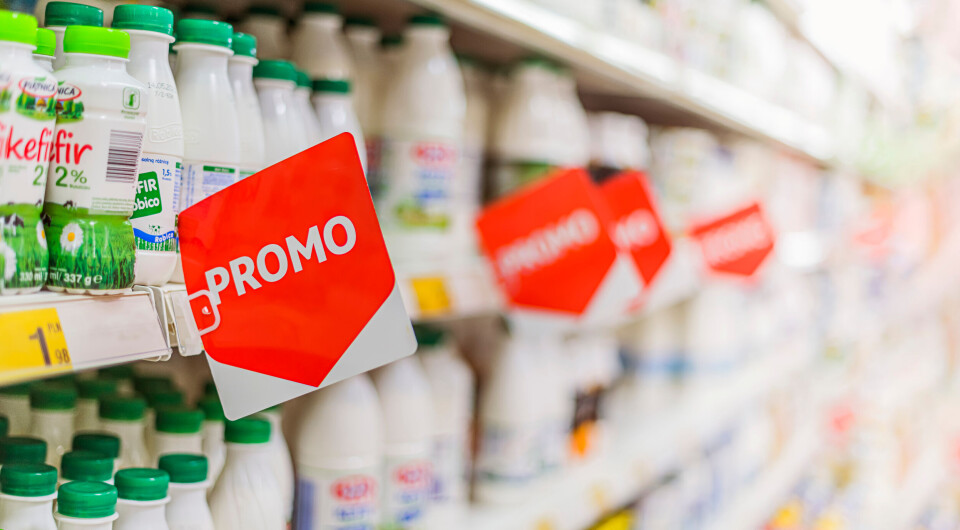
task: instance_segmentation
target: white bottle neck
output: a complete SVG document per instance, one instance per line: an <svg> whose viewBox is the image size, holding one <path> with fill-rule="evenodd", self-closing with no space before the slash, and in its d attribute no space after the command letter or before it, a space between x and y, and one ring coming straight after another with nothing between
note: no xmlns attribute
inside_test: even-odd
<svg viewBox="0 0 960 530"><path fill-rule="evenodd" d="M225 427L224 421L209 421L205 420L202 425L202 436L204 443L208 444L212 442L214 443L223 444Z"/></svg>
<svg viewBox="0 0 960 530"><path fill-rule="evenodd" d="M323 13L314 13L301 16L300 24L302 24L302 30L308 30L317 34L328 33L334 35L339 31L342 24L342 19L339 15Z"/></svg>
<svg viewBox="0 0 960 530"><path fill-rule="evenodd" d="M6 41L0 41L0 61L9 61L18 60L22 61L31 59L33 52L37 47L26 44Z"/></svg>
<svg viewBox="0 0 960 530"><path fill-rule="evenodd" d="M126 30L130 35L130 52L129 59L131 63L144 63L150 61L154 61L161 63L160 68L166 65L166 69L169 70L169 45L174 41L173 37L158 32L139 30Z"/></svg>
<svg viewBox="0 0 960 530"><path fill-rule="evenodd" d="M31 409L32 421L32 430L35 434L54 432L69 432L73 430L75 414L75 410L49 410Z"/></svg>
<svg viewBox="0 0 960 530"><path fill-rule="evenodd" d="M56 494L39 497L24 497L0 494L0 502L2 506L0 522L0 528L13 528L11 521L16 521L21 524L26 520L36 524L45 523L50 527L54 526L53 515L53 501L56 497Z"/></svg>
<svg viewBox="0 0 960 530"><path fill-rule="evenodd" d="M105 431L114 433L121 440L121 450L125 447L142 445L144 438L144 425L142 421L136 420L128 421L106 420L101 418L101 424Z"/></svg>
<svg viewBox="0 0 960 530"><path fill-rule="evenodd" d="M177 53L177 79L183 79L183 74L194 74L204 76L220 73L226 73L228 60L233 54L232 50L219 46L190 43L185 43L174 46Z"/></svg>
<svg viewBox="0 0 960 530"><path fill-rule="evenodd" d="M256 464L270 461L270 447L269 443L250 444L234 443L226 443L227 453L225 465L225 471L229 468L251 464Z"/></svg>
<svg viewBox="0 0 960 530"><path fill-rule="evenodd" d="M85 519L87 518L77 518L69 517L58 514L55 515L58 530L113 530L113 522L119 516L115 513L108 517Z"/></svg>
<svg viewBox="0 0 960 530"><path fill-rule="evenodd" d="M268 92L271 93L278 92L287 95L289 95L293 93L296 84L291 81L287 81L278 79L264 78L254 79L254 84L259 94L260 93Z"/></svg>
<svg viewBox="0 0 960 530"><path fill-rule="evenodd" d="M234 56L229 59L228 64L229 75L232 80L237 80L252 81L252 69L259 61L255 58L244 56Z"/></svg>
<svg viewBox="0 0 960 530"><path fill-rule="evenodd" d="M79 53L65 53L65 61L64 68L83 67L91 66L113 71L126 72L126 67L127 59L102 55Z"/></svg>
<svg viewBox="0 0 960 530"><path fill-rule="evenodd" d="M351 27L346 30L346 36L353 47L362 48L365 53L373 53L377 51L380 40L380 32L376 28L368 27Z"/></svg>
<svg viewBox="0 0 960 530"><path fill-rule="evenodd" d="M198 483L175 483L171 482L169 486L170 503L171 507L175 505L183 511L195 506L202 507L204 511L209 510L206 497L207 490L210 486L210 481L205 481Z"/></svg>
<svg viewBox="0 0 960 530"><path fill-rule="evenodd" d="M148 528L154 530L166 527L165 518L165 506L171 501L168 497L160 500L150 501L135 501L123 499L118 499L117 506L118 519L114 526L114 530L139 530Z"/></svg>

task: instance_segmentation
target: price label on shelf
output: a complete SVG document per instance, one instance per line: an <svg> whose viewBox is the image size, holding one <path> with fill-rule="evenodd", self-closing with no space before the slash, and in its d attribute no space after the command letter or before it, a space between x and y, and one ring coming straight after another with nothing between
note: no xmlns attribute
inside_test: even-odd
<svg viewBox="0 0 960 530"><path fill-rule="evenodd" d="M72 367L70 354L57 310L53 308L31 310L5 313L0 313L0 337L4 337L4 353L0 357L0 384L10 381L36 376L54 371L69 371Z"/></svg>
<svg viewBox="0 0 960 530"><path fill-rule="evenodd" d="M182 261L189 302L227 418L236 419L414 353L417 344L400 293L352 136L343 134L306 150L233 185L184 210L179 217Z"/></svg>
<svg viewBox="0 0 960 530"><path fill-rule="evenodd" d="M621 248L630 253L646 285L649 286L667 261L671 252L671 243L669 235L665 229L656 205L654 196L644 173L639 171L628 171L612 177L602 184L601 190L614 218L613 233L614 242Z"/></svg>
<svg viewBox="0 0 960 530"><path fill-rule="evenodd" d="M450 313L452 306L445 280L441 277L419 277L410 279L410 284L416 297L419 310L422 316L427 317L444 315Z"/></svg>
<svg viewBox="0 0 960 530"><path fill-rule="evenodd" d="M746 277L750 277L757 271L774 249L775 237L773 229L758 202L753 202L726 215L704 222L695 224L689 232L700 248L707 268L717 273Z"/></svg>

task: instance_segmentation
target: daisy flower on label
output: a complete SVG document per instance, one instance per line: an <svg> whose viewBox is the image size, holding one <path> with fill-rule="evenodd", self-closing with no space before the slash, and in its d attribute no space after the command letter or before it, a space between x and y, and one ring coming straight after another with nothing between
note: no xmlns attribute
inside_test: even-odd
<svg viewBox="0 0 960 530"><path fill-rule="evenodd" d="M83 240L83 232L77 223L71 222L66 225L61 234L60 241L60 245L63 250L75 254L82 244Z"/></svg>
<svg viewBox="0 0 960 530"><path fill-rule="evenodd" d="M37 222L36 227L36 235L38 242L42 248L47 249L47 242L45 233L42 222Z"/></svg>
<svg viewBox="0 0 960 530"><path fill-rule="evenodd" d="M16 262L17 256L13 249L8 245L4 241L0 240L0 256L2 256L4 261L3 272L3 277L4 281L10 281L16 272Z"/></svg>

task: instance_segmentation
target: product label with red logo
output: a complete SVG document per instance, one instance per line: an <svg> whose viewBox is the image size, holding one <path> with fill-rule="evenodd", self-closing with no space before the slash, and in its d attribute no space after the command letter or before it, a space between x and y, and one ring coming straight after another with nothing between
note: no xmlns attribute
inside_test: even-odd
<svg viewBox="0 0 960 530"><path fill-rule="evenodd" d="M466 206L458 201L456 181L459 173L460 151L458 142L440 138L415 141L385 138L381 143L380 187L377 200L378 212L385 230L391 229L408 230L427 229L444 230L449 228L458 209Z"/></svg>
<svg viewBox="0 0 960 530"><path fill-rule="evenodd" d="M296 528L315 530L375 530L379 517L379 492L377 476L380 470L374 467L343 470L327 470L298 465L298 478L297 499L294 519Z"/></svg>
<svg viewBox="0 0 960 530"><path fill-rule="evenodd" d="M699 245L706 265L714 272L742 276L752 276L774 250L775 237L774 232L758 202L753 202L747 206L711 221L695 225L690 232Z"/></svg>
<svg viewBox="0 0 960 530"><path fill-rule="evenodd" d="M650 285L655 277L669 257L671 250L670 238L662 223L655 204L654 196L644 174L638 171L629 171L613 177L603 183L601 190L614 217L613 238L618 247L630 253L646 285Z"/></svg>
<svg viewBox="0 0 960 530"><path fill-rule="evenodd" d="M423 528L430 497L432 465L426 455L391 455L386 456L383 498L384 524L395 525L402 528Z"/></svg>

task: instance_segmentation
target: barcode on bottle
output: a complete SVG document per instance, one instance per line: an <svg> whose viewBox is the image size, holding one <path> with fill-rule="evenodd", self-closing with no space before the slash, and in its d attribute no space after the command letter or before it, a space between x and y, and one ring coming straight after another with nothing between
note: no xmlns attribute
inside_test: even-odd
<svg viewBox="0 0 960 530"><path fill-rule="evenodd" d="M107 157L106 182L126 183L133 184L137 177L137 170L141 149L143 134L139 132L119 130L111 130L110 135L109 148Z"/></svg>

